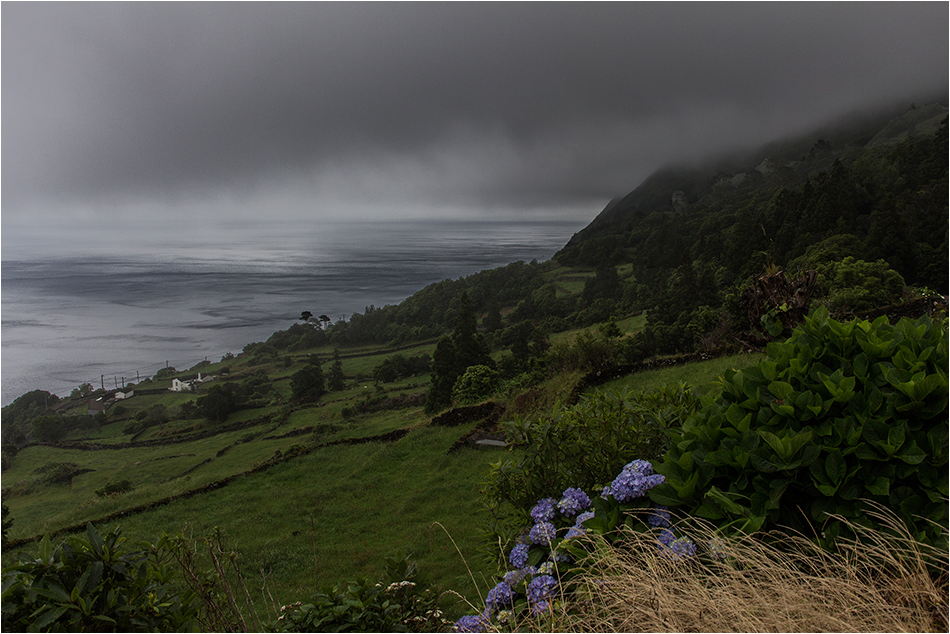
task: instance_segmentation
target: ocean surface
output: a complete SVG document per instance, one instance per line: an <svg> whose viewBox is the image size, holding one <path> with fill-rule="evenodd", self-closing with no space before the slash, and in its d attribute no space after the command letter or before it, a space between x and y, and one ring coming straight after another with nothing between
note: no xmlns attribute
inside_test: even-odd
<svg viewBox="0 0 950 634"><path fill-rule="evenodd" d="M224 239L220 236L182 240L159 235L142 247L117 240L115 248L64 249L52 255L4 246L2 268L0 385L3 406L29 390L44 389L64 396L83 382L112 387L145 378L168 364L182 371L205 359L216 361L227 352L238 353L249 342L261 341L296 322L303 310L338 321L373 305L396 304L431 282L459 277L520 260L547 260L588 222L590 218L489 221L431 220L336 223L315 228L300 224L232 232Z"/></svg>

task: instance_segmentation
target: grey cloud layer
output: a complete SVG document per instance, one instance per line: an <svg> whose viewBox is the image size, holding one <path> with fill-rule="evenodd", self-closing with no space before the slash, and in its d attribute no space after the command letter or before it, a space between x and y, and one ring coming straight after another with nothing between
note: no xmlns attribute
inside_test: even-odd
<svg viewBox="0 0 950 634"><path fill-rule="evenodd" d="M668 160L754 142L823 121L846 110L922 92L947 92L948 8L945 3L671 4L370 4L4 3L2 10L3 154L3 201L6 213L40 199L91 200L112 196L167 199L223 190L249 190L291 180L312 186L415 196L532 199L620 195L637 184L636 179Z"/></svg>

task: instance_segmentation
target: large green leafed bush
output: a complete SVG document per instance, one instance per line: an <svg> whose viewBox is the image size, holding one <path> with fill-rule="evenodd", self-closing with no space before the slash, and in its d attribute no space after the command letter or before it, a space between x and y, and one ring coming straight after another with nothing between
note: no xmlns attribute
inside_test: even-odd
<svg viewBox="0 0 950 634"><path fill-rule="evenodd" d="M845 531L844 523L831 518L832 514L866 527L872 522L866 514L867 499L897 511L917 540L934 544L945 543L947 526L948 392L947 374L948 348L946 322L923 317L916 321L903 319L894 326L886 320L839 322L829 318L827 311L819 308L786 341L769 344L767 358L759 366L724 374L721 398L686 421L657 471L666 476L666 482L650 492L653 501L676 508L680 514L694 514L727 527L749 532L783 526L815 535L828 544Z"/></svg>

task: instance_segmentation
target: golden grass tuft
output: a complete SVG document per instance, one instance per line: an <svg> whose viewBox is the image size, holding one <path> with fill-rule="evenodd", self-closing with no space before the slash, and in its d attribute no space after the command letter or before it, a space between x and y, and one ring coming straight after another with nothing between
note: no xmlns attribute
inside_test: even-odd
<svg viewBox="0 0 950 634"><path fill-rule="evenodd" d="M702 561L671 560L659 553L655 536L627 532L621 549L596 543L575 599L559 604L544 630L582 632L797 632L948 631L947 554L915 542L898 519L881 508L871 512L885 529L877 532L853 525L858 540L840 542L836 552L824 551L806 537L775 534L722 539L708 525L685 531L697 543ZM714 544L721 557L710 556L709 544ZM940 571L935 580L927 569Z"/></svg>

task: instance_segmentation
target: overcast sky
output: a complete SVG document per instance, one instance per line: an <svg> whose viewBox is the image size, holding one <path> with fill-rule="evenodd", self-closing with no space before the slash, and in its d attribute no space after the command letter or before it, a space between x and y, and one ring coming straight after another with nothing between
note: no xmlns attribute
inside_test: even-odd
<svg viewBox="0 0 950 634"><path fill-rule="evenodd" d="M948 92L948 3L609 3L605 4L317 3L2 3L2 215L5 247L25 225L49 230L91 220L188 217L207 223L223 219L405 216L432 214L526 213L560 209L592 218L609 199L626 193L663 164L764 143L784 134L804 130L855 109Z"/></svg>

